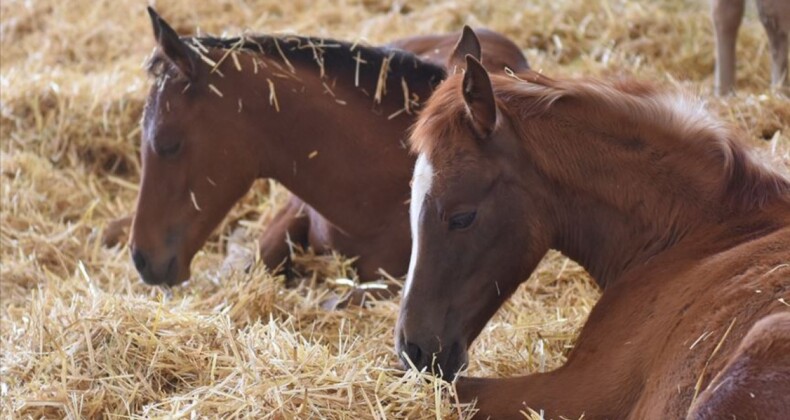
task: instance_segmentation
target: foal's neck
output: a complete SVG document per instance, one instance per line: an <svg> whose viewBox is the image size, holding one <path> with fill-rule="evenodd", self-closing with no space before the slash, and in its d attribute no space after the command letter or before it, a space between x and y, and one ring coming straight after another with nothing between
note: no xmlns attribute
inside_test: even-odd
<svg viewBox="0 0 790 420"><path fill-rule="evenodd" d="M247 124L259 128L252 143L260 157L260 176L276 179L342 231L355 236L373 234L387 227L387 214L407 212L408 185L413 161L404 145L407 131L415 111L444 77L443 68L419 62L413 55L398 51L352 45L335 41L295 37L261 37L250 41L248 54L242 55L241 66L246 70L239 75L232 66L227 71L240 78L238 93L240 102L253 117Z"/></svg>
<svg viewBox="0 0 790 420"><path fill-rule="evenodd" d="M630 269L646 262L661 253L685 244L691 244L696 258L717 250L709 247L729 247L746 240L756 232L775 229L777 220L769 212L778 208L786 217L789 213L790 185L784 178L758 166L739 145L732 142L727 131L719 128L713 121L691 121L688 127L665 125L651 121L636 121L635 116L608 110L585 110L571 102L556 104L548 114L533 123L543 125L534 132L549 133L531 151L541 172L550 179L547 199L555 218L554 247L581 263L602 287L615 281ZM706 249L697 244L713 244Z"/></svg>

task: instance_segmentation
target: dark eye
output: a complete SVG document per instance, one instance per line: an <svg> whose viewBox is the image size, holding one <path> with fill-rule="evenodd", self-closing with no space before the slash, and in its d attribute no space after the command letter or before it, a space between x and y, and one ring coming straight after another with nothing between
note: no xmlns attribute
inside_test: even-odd
<svg viewBox="0 0 790 420"><path fill-rule="evenodd" d="M476 215L476 210L471 212L459 213L452 216L449 220L449 230L459 230L464 229L470 226L475 219Z"/></svg>
<svg viewBox="0 0 790 420"><path fill-rule="evenodd" d="M163 157L167 157L175 155L180 150L181 146L181 142L175 142L163 145L155 147L156 153Z"/></svg>

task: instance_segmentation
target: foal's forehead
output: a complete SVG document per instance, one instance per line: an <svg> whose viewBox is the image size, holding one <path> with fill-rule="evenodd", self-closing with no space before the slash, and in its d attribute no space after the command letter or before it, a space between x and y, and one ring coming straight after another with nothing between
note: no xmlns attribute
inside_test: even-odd
<svg viewBox="0 0 790 420"><path fill-rule="evenodd" d="M163 134L163 131L170 131L174 128L184 125L185 116L182 112L185 108L185 101L188 101L187 95L183 93L185 82L175 80L172 76L165 73L155 76L145 103L140 123L143 131L143 139L152 139Z"/></svg>
<svg viewBox="0 0 790 420"><path fill-rule="evenodd" d="M430 155L425 159L430 169L434 195L454 195L459 187L469 187L473 189L487 185L491 179L492 170L479 152L472 149L458 148L442 153L442 149L434 149ZM416 177L419 171L414 171Z"/></svg>
<svg viewBox="0 0 790 420"><path fill-rule="evenodd" d="M165 75L169 76L169 79L175 79L178 75L178 71L175 65L167 57L159 46L153 48L153 49L146 60L144 66L146 73L154 79L158 79Z"/></svg>
<svg viewBox="0 0 790 420"><path fill-rule="evenodd" d="M197 90L195 84L186 80L177 72L169 61L161 57L156 51L153 56L149 61L147 67L151 82L143 113L144 122L150 118L165 113L176 111L178 106L194 98L194 94Z"/></svg>

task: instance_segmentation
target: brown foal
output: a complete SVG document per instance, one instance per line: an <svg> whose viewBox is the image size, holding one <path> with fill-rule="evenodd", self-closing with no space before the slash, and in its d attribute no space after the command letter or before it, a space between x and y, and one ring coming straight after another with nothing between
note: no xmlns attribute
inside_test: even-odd
<svg viewBox="0 0 790 420"><path fill-rule="evenodd" d="M318 253L334 249L348 256L360 256L355 265L361 280L376 279L379 268L398 277L406 272L409 251L408 206L409 181L414 160L405 146L407 129L414 121L414 114L448 73L444 67L392 47L373 47L325 39L290 36L259 36L228 39L206 38L182 38L149 7L157 48L148 66L155 79L144 112L141 150L143 167L141 185L132 230L131 246L134 263L146 283L172 285L190 278L190 261L219 223L257 178L274 178L294 194L285 208L277 214L259 241L263 262L272 269L289 259L289 243L313 247ZM485 31L481 43L467 27L456 44L458 34L405 41L404 46L427 50L431 44L448 63L460 62L465 53L481 54L494 71L505 66L522 71L529 66L518 48L504 36Z"/></svg>
<svg viewBox="0 0 790 420"><path fill-rule="evenodd" d="M634 82L583 80L554 80L530 71L511 77L489 74L470 56L467 71L444 82L431 97L411 137L412 148L419 155L414 174L411 204L413 249L396 335L398 353L422 367L435 369L449 380L466 364L468 347L498 308L530 274L549 248L557 249L584 265L603 291L564 366L552 372L507 379L458 378L457 389L463 401L477 400L480 418L521 418L526 407L544 412L546 417L660 419L788 418L790 404L790 180L753 160L738 136L691 99Z"/></svg>

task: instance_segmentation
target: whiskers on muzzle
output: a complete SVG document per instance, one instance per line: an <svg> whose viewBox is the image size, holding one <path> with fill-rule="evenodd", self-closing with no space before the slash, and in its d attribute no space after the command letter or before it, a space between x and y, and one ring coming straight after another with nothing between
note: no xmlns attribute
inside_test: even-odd
<svg viewBox="0 0 790 420"><path fill-rule="evenodd" d="M452 381L459 373L467 367L468 358L466 346L456 339L449 347L435 346L439 348L433 349L425 344L421 344L401 338L398 342L397 348L399 357L404 368L407 369L413 368L422 371L428 372L447 381Z"/></svg>
<svg viewBox="0 0 790 420"><path fill-rule="evenodd" d="M131 251L133 263L141 278L146 284L153 285L166 285L171 286L180 283L178 258L174 255L161 261L156 261L143 251L136 247L132 247Z"/></svg>

